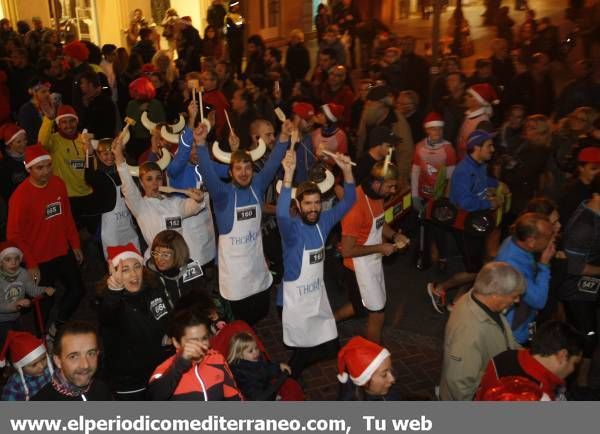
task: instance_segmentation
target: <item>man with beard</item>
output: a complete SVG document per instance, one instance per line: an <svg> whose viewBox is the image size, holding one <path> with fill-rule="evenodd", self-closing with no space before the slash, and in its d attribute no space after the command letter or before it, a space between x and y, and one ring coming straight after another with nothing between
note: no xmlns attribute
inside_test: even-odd
<svg viewBox="0 0 600 434"><path fill-rule="evenodd" d="M254 175L253 160L252 156L248 151L239 149L231 154L229 172L233 183L225 183L217 175L206 144L206 127L202 122L196 129L199 162L198 166L205 185L212 198L219 232L218 249L219 284L221 295L230 302L235 318L244 320L252 325L268 314L269 300L269 289L273 280L266 263L262 247L261 218L265 192L274 177L288 144L292 128L291 122L283 123L281 135L269 159L260 172Z"/></svg>
<svg viewBox="0 0 600 434"><path fill-rule="evenodd" d="M291 187L296 165L295 151L288 151L282 165L284 169L283 185L277 205L277 217L282 239L284 266L283 291L283 311L282 315L284 344L295 350L289 362L293 376L297 378L307 366L319 360L335 356L338 348L338 333L324 283L325 242L331 230L353 205L356 199L356 192L349 158L338 153L334 160L343 173L344 179L344 195L342 200L330 210L321 212L321 192L318 185L310 181L304 182L295 189L295 198ZM293 197L299 216L293 216L289 209Z"/></svg>
<svg viewBox="0 0 600 434"><path fill-rule="evenodd" d="M398 172L396 166L381 160L373 165L369 177L365 178L356 190L357 201L342 221L341 253L344 258L344 276L349 302L337 311L335 316L337 321L344 320L366 309L368 313L367 326L365 337L372 342L381 343L386 303L386 290L381 256L389 256L407 243L405 235L395 231L384 221L384 200L394 194L396 190Z"/></svg>
<svg viewBox="0 0 600 434"><path fill-rule="evenodd" d="M64 325L60 330L57 337L53 353L53 360L56 367L51 381L34 396L31 400L38 401L108 401L113 399L108 386L101 381L93 378L96 372L98 364L99 348L96 330L92 324L81 321L74 321Z"/></svg>

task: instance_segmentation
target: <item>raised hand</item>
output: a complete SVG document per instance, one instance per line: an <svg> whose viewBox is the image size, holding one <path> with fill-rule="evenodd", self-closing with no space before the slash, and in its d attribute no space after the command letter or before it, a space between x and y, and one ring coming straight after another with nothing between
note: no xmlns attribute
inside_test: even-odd
<svg viewBox="0 0 600 434"><path fill-rule="evenodd" d="M125 162L125 159L123 151L123 143L121 135L119 135L113 140L112 144L111 149L115 157L115 163L118 165L123 162Z"/></svg>
<svg viewBox="0 0 600 434"><path fill-rule="evenodd" d="M240 140L238 136L233 132L231 132L229 136L229 143L231 151L232 152L234 152L238 150L240 145Z"/></svg>
<svg viewBox="0 0 600 434"><path fill-rule="evenodd" d="M282 125L281 129L280 138L280 142L287 142L290 138L291 135L294 128L294 124L291 120L287 119Z"/></svg>
<svg viewBox="0 0 600 434"><path fill-rule="evenodd" d="M208 347L196 341L188 340L183 345L181 354L184 359L197 361L202 359L208 350Z"/></svg>
<svg viewBox="0 0 600 434"><path fill-rule="evenodd" d="M552 259L555 255L556 253L556 249L555 238L554 235L542 253L540 257L540 263L548 265Z"/></svg>
<svg viewBox="0 0 600 434"><path fill-rule="evenodd" d="M119 291L124 288L122 272L122 260L117 267L113 266L112 261L108 260L109 277L107 280L107 285L109 289L115 291Z"/></svg>
<svg viewBox="0 0 600 434"><path fill-rule="evenodd" d="M198 202L198 203L203 202L204 198L204 193L201 189L190 188L186 190L186 195L191 198Z"/></svg>
<svg viewBox="0 0 600 434"><path fill-rule="evenodd" d="M208 130L207 126L203 123L199 123L194 130L193 135L195 144L201 146L206 146L206 139L208 134Z"/></svg>
<svg viewBox="0 0 600 434"><path fill-rule="evenodd" d="M194 126L195 120L198 114L199 109L198 107L198 103L192 100L188 106L188 116L189 114L188 121L188 127L192 129L194 128Z"/></svg>
<svg viewBox="0 0 600 434"><path fill-rule="evenodd" d="M284 158L281 163L285 173L284 179L291 181L291 176L292 178L296 167L296 156L295 151L287 150Z"/></svg>

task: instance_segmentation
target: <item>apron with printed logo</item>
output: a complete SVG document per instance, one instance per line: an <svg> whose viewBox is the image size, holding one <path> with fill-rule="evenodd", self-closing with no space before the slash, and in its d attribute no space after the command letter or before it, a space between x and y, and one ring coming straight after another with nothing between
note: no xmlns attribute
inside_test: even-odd
<svg viewBox="0 0 600 434"><path fill-rule="evenodd" d="M384 276L382 262L382 256L379 252L373 254L352 258L359 289L363 305L370 311L378 311L384 308L386 303L386 293ZM381 244L382 240L384 222L384 214L374 217L369 200L365 194L365 198L372 218L372 223L369 235L364 245L367 246Z"/></svg>
<svg viewBox="0 0 600 434"><path fill-rule="evenodd" d="M320 228L316 225L321 241L321 245L318 249L310 250L304 248L300 276L294 281L283 281L283 310L282 317L284 342L287 346L304 348L316 346L336 338L338 334L335 321L327 295L324 280L324 242Z"/></svg>
<svg viewBox="0 0 600 434"><path fill-rule="evenodd" d="M260 203L252 187L249 188L256 201L255 204L239 207L237 205L237 193L234 191L234 219L231 231L227 234L220 235L218 242L219 279L220 293L226 299L232 301L242 300L270 288L273 279L264 256L261 232L261 208Z"/></svg>
<svg viewBox="0 0 600 434"><path fill-rule="evenodd" d="M140 249L139 239L134 227L130 212L126 205L119 188L111 177L106 175L112 182L116 190L116 200L114 210L102 214L101 219L101 240L105 258L107 258L107 246L123 246L130 242L134 243L137 249Z"/></svg>

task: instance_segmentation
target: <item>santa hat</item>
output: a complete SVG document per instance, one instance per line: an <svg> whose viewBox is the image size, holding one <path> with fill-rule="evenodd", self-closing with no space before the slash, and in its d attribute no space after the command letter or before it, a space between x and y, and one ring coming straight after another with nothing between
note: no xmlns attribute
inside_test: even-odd
<svg viewBox="0 0 600 434"><path fill-rule="evenodd" d="M0 244L0 261L2 261L6 256L15 254L19 255L21 261L23 257L23 253L16 244L16 243L9 241L5 241L1 243Z"/></svg>
<svg viewBox="0 0 600 434"><path fill-rule="evenodd" d="M29 400L29 391L24 377L23 370L24 367L40 358L41 356L46 355L49 371L53 373L52 366L46 349L42 340L37 338L28 332L9 330L0 356L0 367L6 367L7 354L10 350L10 362L19 374L25 390L26 400Z"/></svg>
<svg viewBox="0 0 600 434"><path fill-rule="evenodd" d="M344 111L344 107L340 105L333 103L328 103L330 104L325 104L320 107L322 111L330 122L334 123L340 121L343 116Z"/></svg>
<svg viewBox="0 0 600 434"><path fill-rule="evenodd" d="M301 118L307 121L314 115L314 106L309 103L299 102L295 102L292 107L293 113L297 115Z"/></svg>
<svg viewBox="0 0 600 434"><path fill-rule="evenodd" d="M133 258L139 260L139 262L143 264L144 262L143 258L138 250L133 243L128 243L127 245L121 246L107 246L107 252L108 258L111 262L113 266L117 267L120 261Z"/></svg>
<svg viewBox="0 0 600 434"><path fill-rule="evenodd" d="M430 112L426 117L424 120L424 126L425 128L436 127L442 127L444 126L444 122L442 116L438 113L434 112Z"/></svg>
<svg viewBox="0 0 600 434"><path fill-rule="evenodd" d="M160 71L159 70L157 66L151 63L147 63L142 66L141 71L144 74L150 74L156 72Z"/></svg>
<svg viewBox="0 0 600 434"><path fill-rule="evenodd" d="M34 145L26 147L25 152L24 163L26 168L29 168L34 165L42 161L47 160L51 160L50 154L44 149L42 145L38 143Z"/></svg>
<svg viewBox="0 0 600 434"><path fill-rule="evenodd" d="M76 118L74 119L79 120L75 110L72 106L63 104L63 105L59 106L56 117L55 118L56 123L58 123L60 119L70 117Z"/></svg>
<svg viewBox="0 0 600 434"><path fill-rule="evenodd" d="M491 105L495 105L499 104L498 96L495 90L490 84L486 83L481 83L470 86L467 91L470 94L482 105L491 109Z"/></svg>
<svg viewBox="0 0 600 434"><path fill-rule="evenodd" d="M386 358L390 356L390 352L386 349L374 343L359 336L355 336L338 352L338 380L343 383L347 383L349 377L355 385L361 386L367 383L378 368Z"/></svg>
<svg viewBox="0 0 600 434"><path fill-rule="evenodd" d="M87 46L82 42L78 40L76 40L67 44L63 47L63 51L64 55L71 57L78 60L78 61L83 62L87 60L89 56L89 50Z"/></svg>
<svg viewBox="0 0 600 434"><path fill-rule="evenodd" d="M2 126L2 138L6 145L10 144L14 140L21 134L25 134L25 130L13 123L8 123Z"/></svg>
<svg viewBox="0 0 600 434"><path fill-rule="evenodd" d="M148 101L156 97L156 92L155 88L150 79L144 76L132 81L129 85L129 91L131 98L138 100Z"/></svg>

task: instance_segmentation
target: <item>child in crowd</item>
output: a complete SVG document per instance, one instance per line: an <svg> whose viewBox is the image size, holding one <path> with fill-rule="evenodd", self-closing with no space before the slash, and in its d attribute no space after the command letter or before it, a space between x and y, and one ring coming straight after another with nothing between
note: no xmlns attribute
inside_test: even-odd
<svg viewBox="0 0 600 434"><path fill-rule="evenodd" d="M246 332L242 332L237 334L231 339L228 360L238 386L246 399L258 401L276 400L278 390L287 376L280 375L281 371L291 375L291 370L290 366L284 363L267 362L261 356L261 352L253 334Z"/></svg>
<svg viewBox="0 0 600 434"><path fill-rule="evenodd" d="M23 258L23 253L14 243L6 241L0 244L0 345L3 344L8 332L16 327L21 309L28 308L32 303L26 296L33 298L44 293L49 296L54 295L55 289L50 287L40 287L32 279L26 269L20 266Z"/></svg>
<svg viewBox="0 0 600 434"><path fill-rule="evenodd" d="M5 344L0 355L0 367L4 367L6 362L7 354L10 350L10 360L16 372L11 375L3 389L1 401L27 401L38 393L47 383L51 381L53 370L50 360L43 342L28 332L22 332L10 330L7 335Z"/></svg>

